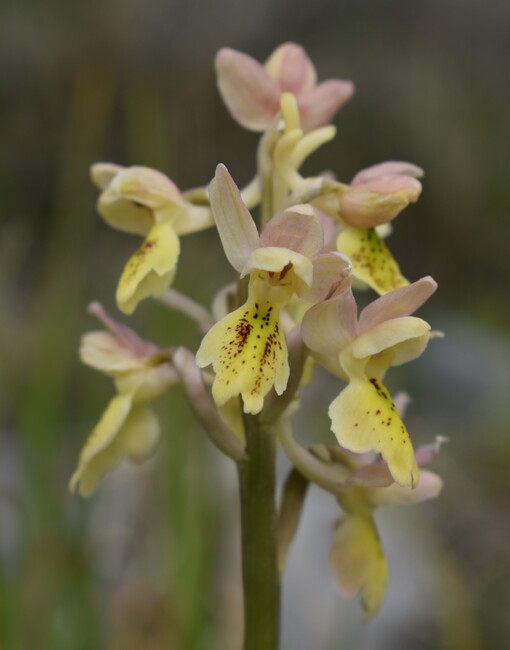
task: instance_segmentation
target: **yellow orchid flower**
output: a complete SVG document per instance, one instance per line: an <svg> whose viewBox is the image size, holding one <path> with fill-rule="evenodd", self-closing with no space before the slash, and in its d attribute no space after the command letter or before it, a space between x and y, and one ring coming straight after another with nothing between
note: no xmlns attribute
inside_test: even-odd
<svg viewBox="0 0 510 650"><path fill-rule="evenodd" d="M336 243L337 249L349 257L353 266L353 276L364 282L381 295L408 284L397 263L382 238L380 232L381 227L392 220L408 205L417 201L422 189L418 178L423 175L423 170L411 163L395 161L391 161L376 165L361 171L355 176L349 185L332 181L329 184L331 191L313 200L313 204L320 210L342 224Z"/></svg>
<svg viewBox="0 0 510 650"><path fill-rule="evenodd" d="M125 232L141 235L145 238L143 243L127 263L118 285L116 298L119 309L127 314L133 313L140 301L150 296L160 297L172 282L175 274L180 250L179 236L198 231L213 225L212 213L208 207L193 205L186 200L172 181L158 171L144 167L123 167L108 163L97 163L91 167L92 180L102 191L97 204L98 212L110 226Z"/></svg>
<svg viewBox="0 0 510 650"><path fill-rule="evenodd" d="M414 487L418 481L418 471L410 438L386 387L382 381L389 367L400 365L421 355L430 338L430 325L421 319L410 316L438 287L432 278L426 277L412 284L393 291L371 303L362 311L358 321L356 317L357 308L351 290L344 290L342 295L314 306L305 315L303 322L303 339L321 363L348 381L348 385L330 405L329 410L333 431L344 448L357 453L372 451L380 453L385 460L394 479L399 485Z"/></svg>
<svg viewBox="0 0 510 650"><path fill-rule="evenodd" d="M320 444L309 451L305 449L294 439L288 419L279 428L279 440L296 470L307 480L315 483L335 496L343 512L342 516L335 524L329 559L332 575L339 592L345 597L350 599L360 596L366 620L374 616L382 602L386 588L388 570L386 560L374 517L375 510L381 506L410 505L417 504L438 497L443 487L442 478L427 470L421 470L418 484L414 489L403 487L393 482L391 471L385 462L378 462L373 458L355 458L340 448L326 447ZM445 438L437 437L435 443L416 449L415 463L421 466L427 464L438 452ZM284 492L282 499L282 511L286 501L295 498L296 494L288 494ZM286 527L297 528L297 523L286 521ZM294 505L295 516L299 517L299 509Z"/></svg>
<svg viewBox="0 0 510 650"><path fill-rule="evenodd" d="M324 297L344 278L349 269L348 259L333 253L320 255L323 244L322 230L310 206L295 206L269 221L260 236L234 182L223 165L219 165L209 191L213 213L227 258L242 277L249 275L248 298L245 304L214 325L204 338L196 355L198 367L206 367L211 363L216 374L212 388L213 399L221 407L231 398L241 394L245 412L255 414L261 411L265 397L273 386L279 396L286 389L289 373L286 343L280 321L280 311L295 293L307 299Z"/></svg>
<svg viewBox="0 0 510 650"><path fill-rule="evenodd" d="M368 464L355 469L345 480L353 486L337 492L337 499L344 513L335 526L329 557L331 571L338 590L346 597L353 598L359 595L365 614L365 620L370 619L378 610L382 602L386 588L388 571L386 560L376 525L374 514L376 508L387 505L411 505L420 503L437 497L442 489L443 483L440 477L427 470L421 470L419 481L414 490L394 483L385 487L383 475L388 474L387 467L380 463ZM378 477L379 485L371 485L369 478L363 481L361 477L370 475L370 470L375 470L372 475ZM425 464L420 460L423 451L418 449L415 458L417 464ZM439 450L440 442L435 445L435 454Z"/></svg>
<svg viewBox="0 0 510 650"><path fill-rule="evenodd" d="M98 303L93 303L88 310L100 319L109 331L89 332L83 336L80 351L80 357L84 363L114 378L117 394L111 401L87 440L80 454L78 466L70 481L70 489L74 491L77 487L82 496L87 497L93 493L104 474L113 468L125 457L135 462L141 462L153 453L160 437L159 420L149 404L178 382L178 376L168 360L155 345L141 339L130 329L114 321Z"/></svg>

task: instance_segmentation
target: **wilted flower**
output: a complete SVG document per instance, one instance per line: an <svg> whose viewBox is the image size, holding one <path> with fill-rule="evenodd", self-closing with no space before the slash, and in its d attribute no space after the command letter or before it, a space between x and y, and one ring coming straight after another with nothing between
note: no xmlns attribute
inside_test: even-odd
<svg viewBox="0 0 510 650"><path fill-rule="evenodd" d="M118 306L125 314L131 314L141 300L150 296L160 297L172 282L175 274L180 250L179 236L195 232L214 225L209 207L194 205L186 201L174 183L162 173L146 167L123 167L108 163L97 163L91 167L91 175L94 182L102 191L97 204L99 213L108 224L117 229L145 237L145 241L127 263L119 283L116 297Z"/></svg>
<svg viewBox="0 0 510 650"><path fill-rule="evenodd" d="M423 175L423 171L415 165L405 162L392 161L379 164L360 171L348 185L331 181L330 186L332 191L314 200L316 207L341 223L343 227L337 239L337 248L351 259L353 267L353 275L367 284L381 295L409 283L401 274L399 267L389 250L376 231L375 228L391 221L406 207L418 199L422 188L417 178Z"/></svg>
<svg viewBox="0 0 510 650"><path fill-rule="evenodd" d="M110 401L103 415L87 440L81 452L77 469L70 480L70 487L73 491L78 484L81 496L90 496L105 473L112 469L125 457L140 463L152 454L159 440L160 430L159 420L149 404L178 381L178 376L165 354L155 345L140 338L135 332L112 319L98 303L93 303L88 310L97 316L110 331L89 332L83 336L80 351L81 361L113 378L117 393Z"/></svg>
<svg viewBox="0 0 510 650"><path fill-rule="evenodd" d="M258 413L262 409L264 398L273 386L280 396L286 388L289 374L286 343L280 322L280 310L296 294L307 299L321 300L344 278L350 267L346 258L334 253L320 255L323 245L322 230L310 206L294 206L269 221L259 236L254 221L241 199L238 189L224 166L219 165L209 190L211 205L226 256L231 264L243 276L250 275L247 303L221 320L206 334L197 353L197 364L202 367L212 364L216 374L212 389L215 402L220 406L236 395L242 394L245 413Z"/></svg>
<svg viewBox="0 0 510 650"><path fill-rule="evenodd" d="M397 366L421 356L429 340L430 326L424 320L409 316L427 300L437 287L434 279L427 277L412 284L393 291L371 303L362 311L358 321L356 304L350 288L334 299L315 305L305 315L302 327L303 339L308 346L327 367L348 380L348 385L330 405L329 410L333 431L344 448L357 453L373 451L380 453L387 463L394 480L402 486L417 486L418 471L409 435L382 381L387 370L392 366Z"/></svg>
<svg viewBox="0 0 510 650"><path fill-rule="evenodd" d="M338 80L329 80L318 84L316 71L304 49L300 46L293 43L286 43L277 48L263 66L248 55L229 48L221 49L216 58L216 66L219 89L225 103L233 118L244 127L256 131L264 131L280 109L280 99L282 94L288 92L296 96L304 130L309 130L328 123L339 108L351 98L354 88L350 81Z"/></svg>

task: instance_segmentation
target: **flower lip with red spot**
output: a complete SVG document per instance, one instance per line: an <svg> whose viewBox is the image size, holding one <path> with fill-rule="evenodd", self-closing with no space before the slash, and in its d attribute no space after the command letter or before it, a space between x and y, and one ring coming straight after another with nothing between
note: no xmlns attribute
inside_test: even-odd
<svg viewBox="0 0 510 650"><path fill-rule="evenodd" d="M421 355L430 339L430 325L421 319L409 316L435 291L437 284L428 276L415 283L389 293L375 301L363 310L358 321L356 316L357 310L352 291L346 290L338 297L314 306L305 315L302 326L303 340L316 355L318 360L326 359L326 366L348 380L348 385L331 404L329 410L333 430L342 446L356 453L364 453L372 450L381 454L387 462L393 479L403 486L416 486L418 479L418 470L408 433L382 380L389 367L403 364Z"/></svg>
<svg viewBox="0 0 510 650"><path fill-rule="evenodd" d="M335 253L321 254L323 239L322 229L310 205L294 206L269 221L260 235L235 183L224 166L219 165L209 188L211 206L226 256L234 268L243 276L250 275L247 301L244 305L222 319L206 334L195 357L200 368L211 364L216 374L212 389L214 399L220 406L237 395L242 395L245 412L255 414L262 410L264 399L273 386L279 396L286 388L289 375L286 343L279 317L281 309L296 295L312 300L325 298L348 273L351 266L346 258Z"/></svg>

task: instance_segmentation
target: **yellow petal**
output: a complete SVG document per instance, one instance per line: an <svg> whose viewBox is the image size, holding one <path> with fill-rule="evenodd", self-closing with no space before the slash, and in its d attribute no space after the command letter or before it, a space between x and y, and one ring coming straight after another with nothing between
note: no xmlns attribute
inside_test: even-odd
<svg viewBox="0 0 510 650"><path fill-rule="evenodd" d="M332 125L327 125L309 132L306 134L297 142L291 155L291 165L298 170L307 158L324 144L332 140L336 135L336 127Z"/></svg>
<svg viewBox="0 0 510 650"><path fill-rule="evenodd" d="M282 394L286 387L289 375L289 369L286 344L279 321L279 309L273 306L267 301L260 300L256 302L250 301L218 322L205 336L197 353L197 365L202 368L212 363L216 375L212 388L213 399L221 407L231 398L241 394L243 399L245 412L256 414L262 410L264 398L274 385L277 394Z"/></svg>
<svg viewBox="0 0 510 650"><path fill-rule="evenodd" d="M132 400L131 395L122 395L112 398L98 423L87 440L81 452L78 466L70 481L70 490L74 490L79 483L79 493L86 498L95 491L98 483L105 473L117 465L123 454L122 441L119 433L129 414Z"/></svg>
<svg viewBox="0 0 510 650"><path fill-rule="evenodd" d="M145 237L154 223L154 216L152 212L148 207L121 196L115 191L111 189L106 189L100 196L97 203L97 209L100 215L108 225L120 231L140 235Z"/></svg>
<svg viewBox="0 0 510 650"><path fill-rule="evenodd" d="M115 377L115 384L117 392L121 394L130 394L134 404L146 403L154 400L161 396L172 386L178 383L179 379L178 375L174 368L168 362L157 365L151 365L149 361L142 370L122 374Z"/></svg>
<svg viewBox="0 0 510 650"><path fill-rule="evenodd" d="M123 451L129 459L135 462L142 462L151 456L154 452L158 444L160 437L160 423L154 411L150 408L142 406L134 407L122 428L121 434Z"/></svg>
<svg viewBox="0 0 510 650"><path fill-rule="evenodd" d="M414 353L419 356L428 342L430 326L427 322L417 317L407 316L393 319L381 323L357 337L351 344L352 355L360 360L390 349L398 349L402 346L403 353L399 356L399 363L391 365L399 365L415 358ZM411 347L408 355L406 353L406 343L419 341L420 345Z"/></svg>
<svg viewBox="0 0 510 650"><path fill-rule="evenodd" d="M103 190L106 188L119 172L121 172L124 168L119 165L111 163L101 163L96 163L91 166L90 171L91 178L94 184L99 188Z"/></svg>
<svg viewBox="0 0 510 650"><path fill-rule="evenodd" d="M329 557L331 570L336 584L341 593L348 598L353 598L359 593L365 612L365 619L372 617L378 609L382 601L386 587L387 579L387 566L376 528L372 517L358 514L348 514L340 521L335 531Z"/></svg>
<svg viewBox="0 0 510 650"><path fill-rule="evenodd" d="M311 260L303 255L287 248L268 246L254 250L250 255L241 273L241 277L246 276L254 270L259 270L266 271L270 273L279 273L291 264L292 273L288 273L286 282L281 281L281 284L291 283L294 277L299 280L295 283L297 290L301 290L312 285L313 279L313 264Z"/></svg>
<svg viewBox="0 0 510 650"><path fill-rule="evenodd" d="M160 223L166 220L177 219L186 211L187 205L180 192L173 182L163 174L154 169L138 166L125 168L105 163L100 163L93 166L91 171L93 181L103 189L98 201L98 211L107 223L116 229L145 236L154 223Z"/></svg>
<svg viewBox="0 0 510 650"><path fill-rule="evenodd" d="M179 239L170 223L166 222L153 226L143 244L131 258L126 265L118 285L116 297L119 309L127 314L133 313L139 302L149 296L161 296L171 283L175 274L177 261L180 250Z"/></svg>
<svg viewBox="0 0 510 650"><path fill-rule="evenodd" d="M288 132L300 128L300 123L299 110L296 98L291 92L284 92L280 99L280 107L285 126L285 131Z"/></svg>
<svg viewBox="0 0 510 650"><path fill-rule="evenodd" d="M195 205L188 204L185 209L182 210L173 218L172 223L175 231L177 235L185 235L194 233L210 227L214 225L214 220L211 209L205 206Z"/></svg>
<svg viewBox="0 0 510 650"><path fill-rule="evenodd" d="M369 285L373 289L381 295L410 283L402 276L399 267L386 245L379 237L374 229L366 229L347 227L337 238L337 249L350 258L352 265L352 274Z"/></svg>
<svg viewBox="0 0 510 650"><path fill-rule="evenodd" d="M387 463L394 480L403 487L414 487L418 484L419 473L410 438L386 387L377 379L359 376L351 377L350 383L330 405L329 413L332 423L332 429L341 445L347 449L356 453L364 453L372 450L380 454Z"/></svg>
<svg viewBox="0 0 510 650"><path fill-rule="evenodd" d="M82 336L80 348L79 352L81 361L90 366L107 374L116 375L114 374L142 370L146 361L144 357L136 355L124 344L109 333L104 331L95 331L86 333Z"/></svg>
<svg viewBox="0 0 510 650"><path fill-rule="evenodd" d="M133 166L123 170L116 176L111 185L111 189L116 192L119 196L146 206L157 215L162 213L168 216L178 214L186 203L176 185L164 174L154 169L141 166Z"/></svg>

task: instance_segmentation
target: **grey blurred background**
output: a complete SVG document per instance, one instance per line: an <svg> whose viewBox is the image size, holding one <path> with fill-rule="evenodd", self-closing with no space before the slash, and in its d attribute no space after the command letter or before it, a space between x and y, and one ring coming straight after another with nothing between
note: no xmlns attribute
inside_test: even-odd
<svg viewBox="0 0 510 650"><path fill-rule="evenodd" d="M328 496L313 489L290 560L283 593L283 649L290 650L353 648L367 650L505 648L510 631L509 481L510 298L508 265L510 229L509 139L510 87L508 80L510 9L509 2L369 0L261 1L108 0L96 1L4 0L0 6L0 650L179 649L235 650L241 637L235 470L212 449L190 417L179 388L159 403L166 433L156 458L139 468L119 467L90 502L68 494L67 482L82 444L112 392L110 381L79 365L76 352L81 332L96 326L84 311L88 302L98 298L115 314L113 295L122 265L139 241L111 230L95 215L96 192L89 181L88 167L97 160L154 166L168 174L181 189L208 183L218 162L224 162L240 185L252 178L257 135L242 130L227 115L215 87L213 57L221 46L231 46L264 60L278 44L292 39L308 50L320 76L353 79L357 94L335 119L339 136L306 163L310 173L332 168L346 182L362 167L390 159L410 160L426 170L421 200L398 218L390 246L410 280L431 273L441 288L420 314L448 336L432 343L422 360L391 375L390 386L413 394L408 427L418 444L442 433L451 439L433 466L447 483L441 499L423 506L378 514L381 536L389 559L390 579L387 598L376 620L363 627L357 603L348 603L335 594L327 570L327 550L336 509ZM212 230L185 240L175 285L206 305L232 275ZM160 344L197 346L201 337L183 317L144 303L130 323ZM320 372L316 389L305 399L302 438L331 441L325 408L340 386ZM311 417L322 402L322 416Z"/></svg>

